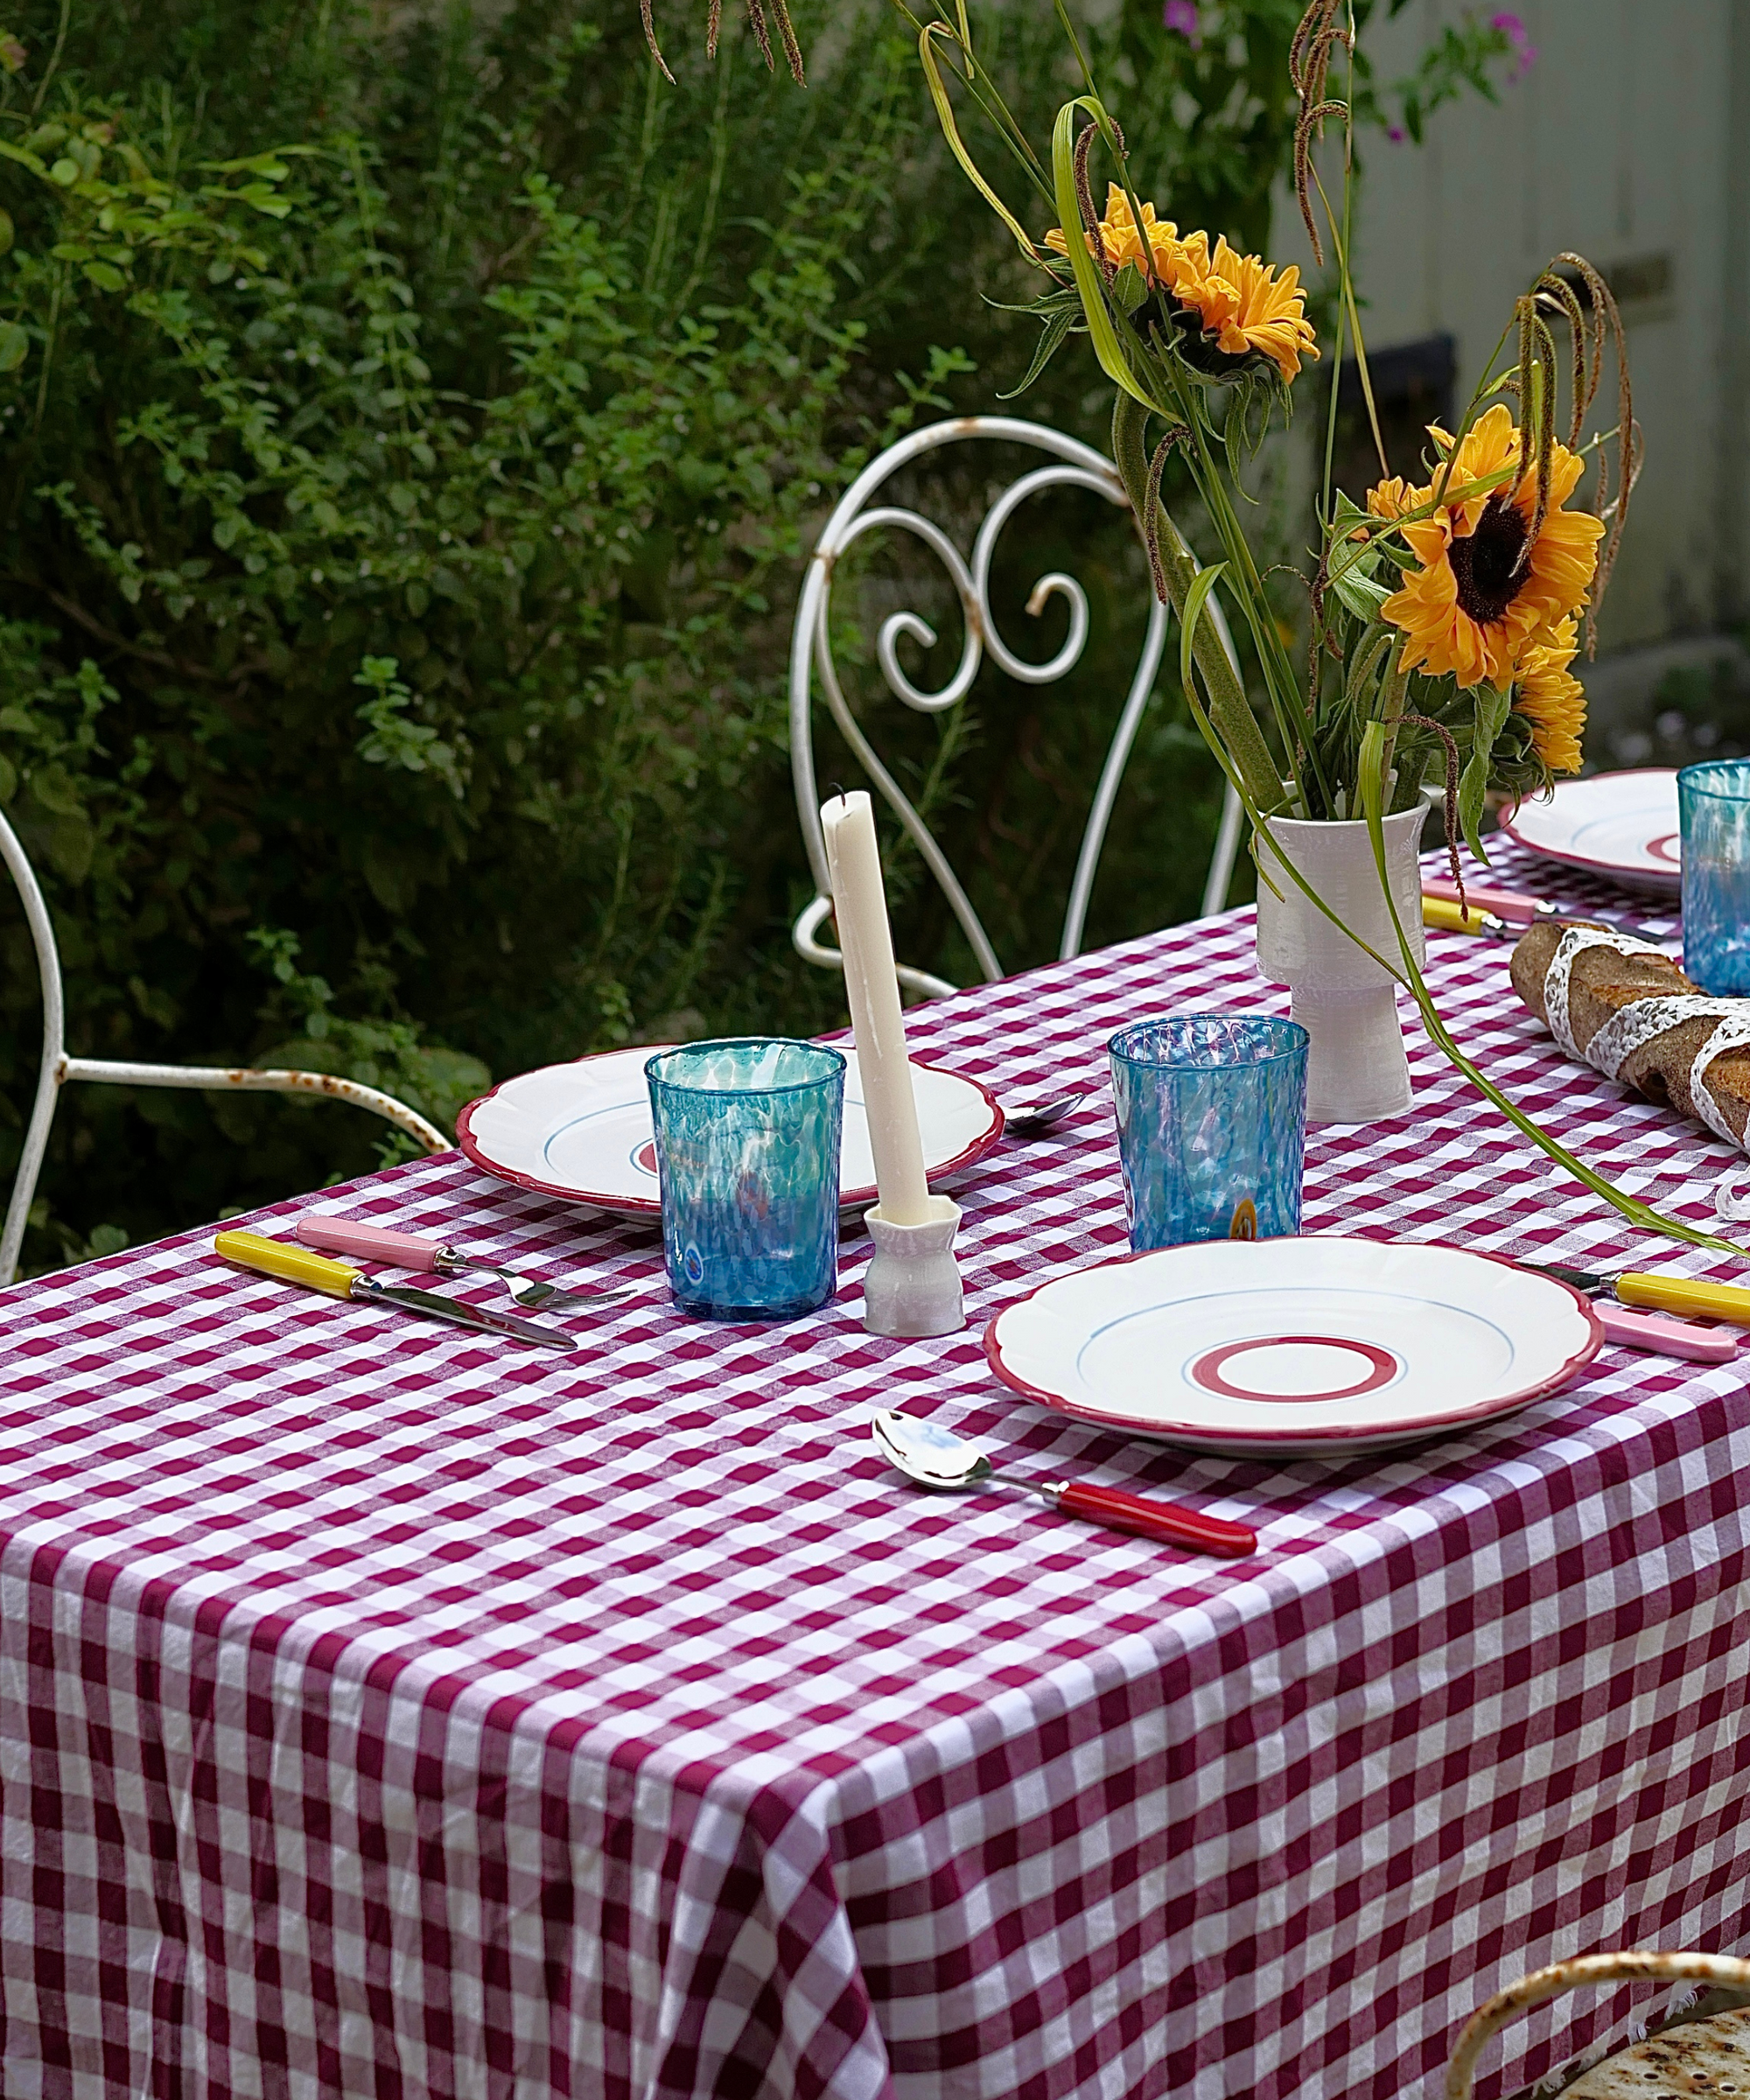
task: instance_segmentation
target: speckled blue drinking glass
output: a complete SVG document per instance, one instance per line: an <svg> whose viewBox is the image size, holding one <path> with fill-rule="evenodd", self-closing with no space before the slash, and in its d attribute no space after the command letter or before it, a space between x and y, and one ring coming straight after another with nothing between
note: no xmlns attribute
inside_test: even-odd
<svg viewBox="0 0 1750 2100"><path fill-rule="evenodd" d="M831 1297L836 1283L840 1150L845 1059L836 1051L787 1039L752 1038L704 1042L657 1054L645 1066L652 1104L668 1279L682 1309L716 1319L785 1319L813 1311Z"/></svg>
<svg viewBox="0 0 1750 2100"><path fill-rule="evenodd" d="M1300 1227L1309 1035L1298 1024L1264 1016L1194 1014L1146 1021L1121 1032L1109 1042L1128 1228L1136 1251L1214 1238L1293 1236Z"/></svg>
<svg viewBox="0 0 1750 2100"><path fill-rule="evenodd" d="M1725 760L1686 766L1677 774L1682 849L1683 969L1691 980L1710 994L1737 997L1750 993L1750 760Z"/></svg>

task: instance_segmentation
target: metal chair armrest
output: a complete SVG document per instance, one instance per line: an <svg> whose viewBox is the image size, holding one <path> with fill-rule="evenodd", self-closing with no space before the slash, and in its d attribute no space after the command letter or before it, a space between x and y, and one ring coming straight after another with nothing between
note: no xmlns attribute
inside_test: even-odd
<svg viewBox="0 0 1750 2100"><path fill-rule="evenodd" d="M189 1090L307 1092L368 1110L406 1131L432 1153L452 1148L452 1141L414 1110L384 1092L340 1075L296 1068L196 1068L70 1058L62 1059L60 1079Z"/></svg>
<svg viewBox="0 0 1750 2100"><path fill-rule="evenodd" d="M1511 2019L1560 1994L1586 1985L1628 1980L1704 1982L1737 1990L1750 1989L1750 1961L1694 1952L1625 1951L1581 1956L1537 1970L1491 1998L1466 2024L1453 2052L1446 2079L1446 2100L1469 2100L1476 2062L1488 2040Z"/></svg>
<svg viewBox="0 0 1750 2100"><path fill-rule="evenodd" d="M816 936L831 917L831 899L817 895L796 919L792 934L793 947L802 959L817 967L843 971L843 954L835 947L823 946ZM949 982L910 966L896 964L895 975L901 985L928 999L948 996L961 989Z"/></svg>

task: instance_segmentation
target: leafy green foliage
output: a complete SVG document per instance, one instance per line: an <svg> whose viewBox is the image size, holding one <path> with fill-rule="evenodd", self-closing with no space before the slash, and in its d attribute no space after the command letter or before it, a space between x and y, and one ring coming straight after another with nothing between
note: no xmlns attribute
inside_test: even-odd
<svg viewBox="0 0 1750 2100"><path fill-rule="evenodd" d="M783 690L799 559L847 477L911 419L989 401L956 375L1021 370L1032 328L985 303L1033 291L938 143L908 38L887 7L816 9L807 94L766 74L746 38L730 33L717 65L673 49L674 88L647 60L634 10L550 0L403 10L392 28L350 0L74 0L53 74L60 0L32 0L0 49L0 799L46 881L67 971L70 1045L82 1054L196 1062L293 1062L385 1086L441 1123L494 1074L625 1041L752 1026L812 1030L842 1018L836 988L790 956L788 922L810 889L789 799ZM971 709L926 721L881 696L870 665L871 612L918 604L942 639L906 658L920 683L942 682L959 653L958 615L931 564L872 543L844 568L836 600L857 704L951 850L1012 968L1050 956L1081 825L1146 615L1146 570L1127 519L1090 495L1029 507L1006 535L992 590L1004 634L1035 658L1061 640L1061 601L1028 618L1033 581L1064 567L1088 587L1094 635L1080 682L1042 690L987 676ZM80 1087L65 1096L26 1257L38 1268L368 1168L402 1142L355 1112L308 1102ZM1221 788L1180 710L1161 699L1143 727L1096 894L1092 938L1115 939L1194 909ZM35 969L22 921L0 913L0 1172L14 1157L40 1041ZM1218 152L1208 127L1161 132L1166 193L1205 165L1236 200L1264 200L1282 154L1277 132L1235 119ZM893 854L899 944L948 974L972 974L956 931L912 858ZM1103 444L1110 402L1061 359L1029 397L1029 413ZM1021 8L1004 22L1001 62L1047 98L1061 82L1054 25ZM987 470L947 464L933 477L962 528L983 515Z"/></svg>
<svg viewBox="0 0 1750 2100"><path fill-rule="evenodd" d="M8 88L4 199L16 236L0 282L0 472L8 620L0 640L0 794L45 872L68 968L71 1041L94 1055L304 1062L388 1086L441 1120L498 1071L625 1040L681 1008L758 997L732 945L732 913L780 850L749 785L776 783L784 619L802 526L857 459L834 416L863 332L857 281L889 208L888 169L912 130L905 46L864 25L837 87L798 121L740 51L678 106L649 94L642 56L564 6L534 4L486 27L460 10L409 30L387 68L364 16L298 8L80 10L40 115L29 67ZM94 1222L130 1230L188 1218L370 1164L379 1126L332 1108L82 1089L66 1099L34 1262L82 1243ZM35 1061L35 972L9 928L4 1076L16 1114ZM20 26L27 52L53 40L35 18Z"/></svg>
<svg viewBox="0 0 1750 2100"><path fill-rule="evenodd" d="M1203 0L1194 39L1175 26L1156 0L1125 0L1110 33L1089 38L1096 73L1123 92L1131 164L1166 216L1182 228L1225 234L1242 252L1268 253L1272 187L1290 158L1298 107L1287 66L1290 46L1306 0ZM1421 142L1427 116L1471 88L1495 100L1494 74L1516 49L1506 31L1468 16L1444 28L1409 74L1385 82L1375 75L1363 35L1356 38L1354 109L1359 122ZM1359 33L1373 18L1402 14L1408 0L1357 0L1353 11Z"/></svg>

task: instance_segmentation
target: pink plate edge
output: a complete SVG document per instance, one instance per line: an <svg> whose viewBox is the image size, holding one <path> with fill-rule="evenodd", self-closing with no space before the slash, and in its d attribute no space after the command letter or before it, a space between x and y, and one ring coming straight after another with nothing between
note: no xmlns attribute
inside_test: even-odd
<svg viewBox="0 0 1750 2100"><path fill-rule="evenodd" d="M473 1111L485 1106L505 1087L541 1072L566 1069L606 1057L624 1055L622 1051L606 1051L510 1076L462 1108L457 1121L458 1145L470 1162L485 1172L528 1191L625 1216L659 1217L662 1208L658 1199L612 1196L551 1184L492 1160L482 1150L472 1131ZM921 1068L939 1070L975 1088L984 1099L991 1119L986 1129L952 1158L928 1171L930 1182L943 1180L984 1158L1000 1141L1005 1127L1004 1110L991 1089L970 1075L927 1059L914 1058L910 1061ZM840 1193L840 1208L844 1211L876 1201L878 1190L872 1186ZM637 1046L653 1057L673 1045Z"/></svg>
<svg viewBox="0 0 1750 2100"><path fill-rule="evenodd" d="M1210 1432L1206 1426L1139 1423L1133 1418L1119 1418L1080 1404L1029 1383L1004 1362L996 1331L1002 1318L1068 1273L1078 1274L1131 1263L1159 1250L1135 1251L1045 1278L993 1315L984 1330L983 1348L994 1376L1013 1390L1074 1419L1128 1434L1174 1438L1211 1452L1240 1446L1301 1451L1314 1444L1410 1441L1451 1427L1490 1420L1560 1390L1599 1353L1607 1337L1590 1300L1574 1286L1506 1257L1438 1242L1394 1240L1370 1234L1317 1234L1303 1237L1370 1241L1383 1245L1434 1247L1532 1274L1567 1292L1583 1314L1589 1332L1586 1342L1545 1378L1517 1392L1396 1430L1381 1424L1310 1428L1296 1432Z"/></svg>
<svg viewBox="0 0 1750 2100"><path fill-rule="evenodd" d="M1681 893L1680 872L1629 866L1620 862L1605 860L1535 843L1522 836L1513 822L1523 803L1516 803L1510 816L1497 817L1498 828L1515 843L1536 855L1586 872L1607 875L1628 885L1655 888L1661 893ZM1592 778L1647 776L1669 777L1675 781L1676 769L1666 767L1630 767Z"/></svg>

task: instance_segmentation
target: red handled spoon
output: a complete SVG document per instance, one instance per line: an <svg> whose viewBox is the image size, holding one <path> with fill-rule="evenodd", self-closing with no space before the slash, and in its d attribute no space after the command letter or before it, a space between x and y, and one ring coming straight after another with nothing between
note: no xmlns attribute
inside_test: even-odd
<svg viewBox="0 0 1750 2100"><path fill-rule="evenodd" d="M1256 1552L1256 1536L1250 1528L1125 1491L1076 1482L1001 1480L985 1454L976 1446L934 1425L892 1410L877 1410L872 1422L873 1440L883 1457L920 1486L938 1490L962 1490L993 1481L1040 1497L1057 1509L1113 1530L1134 1533L1190 1550L1230 1558L1246 1558Z"/></svg>

